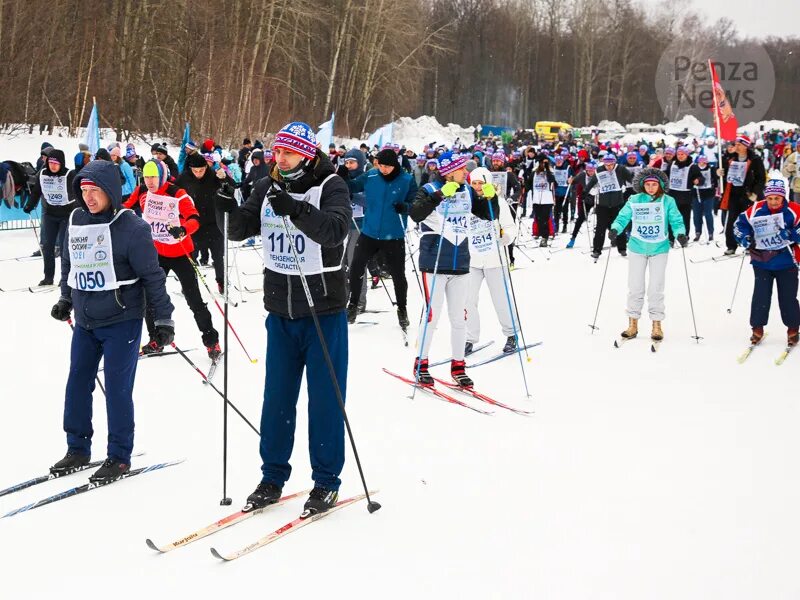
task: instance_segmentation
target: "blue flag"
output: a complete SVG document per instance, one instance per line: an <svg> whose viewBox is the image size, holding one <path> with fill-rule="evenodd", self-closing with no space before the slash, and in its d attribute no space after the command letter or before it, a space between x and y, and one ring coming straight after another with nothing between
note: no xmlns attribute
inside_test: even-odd
<svg viewBox="0 0 800 600"><path fill-rule="evenodd" d="M95 158L96 154L100 147L99 112L95 101L87 124L85 142L93 159Z"/></svg>
<svg viewBox="0 0 800 600"><path fill-rule="evenodd" d="M318 146L322 149L323 153L327 153L329 145L333 140L333 133L335 113L332 113L331 119L320 125L320 128L316 135Z"/></svg>
<svg viewBox="0 0 800 600"><path fill-rule="evenodd" d="M179 153L178 162L178 169L179 173L183 173L186 157L186 145L190 140L190 126L189 122L186 122L182 141Z"/></svg>

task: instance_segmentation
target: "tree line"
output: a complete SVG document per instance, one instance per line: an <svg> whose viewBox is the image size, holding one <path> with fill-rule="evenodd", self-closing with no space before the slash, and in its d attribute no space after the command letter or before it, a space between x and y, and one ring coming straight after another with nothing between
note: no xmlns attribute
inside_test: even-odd
<svg viewBox="0 0 800 600"><path fill-rule="evenodd" d="M662 122L665 117L656 97L653 77L663 50L678 38L691 45L710 38L732 45L742 41L727 18L710 23L697 17L686 0L641 4L632 0L353 0L238 0L226 3L208 0L106 0L94 3L75 0L0 0L0 76L5 85L0 98L0 124L27 123L75 128L85 125L94 96L100 108L101 126L114 128L123 140L144 132L178 136L188 120L194 131L233 144L244 134L259 136L276 130L291 118L317 125L336 112L336 134L358 137L401 115L432 114L442 122L529 127L537 120L565 120L579 126L602 120ZM796 118L795 99L800 91L800 39L769 38L763 44L774 64L777 85L768 118Z"/></svg>

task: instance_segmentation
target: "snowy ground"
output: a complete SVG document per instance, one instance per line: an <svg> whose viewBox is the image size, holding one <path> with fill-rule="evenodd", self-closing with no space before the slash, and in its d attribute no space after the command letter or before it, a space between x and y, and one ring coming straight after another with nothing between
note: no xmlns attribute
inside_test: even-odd
<svg viewBox="0 0 800 600"><path fill-rule="evenodd" d="M773 365L786 337L775 305L765 342L743 366L734 360L746 347L752 272L746 264L732 314L727 313L740 260L688 265L701 344L694 341L681 251L672 251L668 268L666 339L657 355L642 338L616 351L611 345L625 324L626 260L612 254L596 332L589 334L606 257L596 264L587 256L585 229L573 250L552 253L529 247L518 253L514 280L527 342L540 341L525 369L533 400L526 400L516 357L471 370L478 388L514 406L536 410L531 418L500 411L486 417L418 393L412 402L407 386L381 373L382 366L410 374L415 348L403 348L393 313L368 316L381 324L351 327L348 408L370 488L378 488L383 509L370 516L362 502L235 562L221 565L207 549L236 550L298 515L300 500L166 555L156 556L143 541L169 542L232 511L221 506L221 401L178 356L140 362L135 393L138 466L184 457L185 463L0 521L3 598L67 597L126 598L277 596L349 598L510 598L620 600L665 599L794 599L800 596L795 560L800 532L798 405L793 389L794 355L781 368ZM70 338L69 327L48 317L58 292L23 292L0 293L6 336L0 348L0 488L45 472L65 451L61 422ZM235 343L230 348L230 398L257 423L264 377L264 313L259 294L244 294L246 302L231 310L232 322L260 363L251 366ZM229 493L239 507L260 478L257 436L232 415L230 425ZM310 486L304 396L302 390L292 477L286 491ZM41 277L41 261L0 261L0 288L34 285ZM81 474L0 498L0 514L86 480ZM0 232L0 259L29 255L36 247L31 231ZM184 300L175 296L178 345L199 348L200 338ZM498 351L501 335L485 288L482 300L483 336L496 342L477 357ZM95 405L95 459L104 458L105 409L99 393ZM349 450L342 495L358 493L361 485ZM256 251L238 251L238 269L249 274L261 270ZM448 357L448 324L441 324L431 357ZM685 255L696 260L723 253L716 246L691 245ZM410 314L419 314L422 300L409 265ZM391 309L384 292L369 291L369 308ZM242 275L243 285L260 288L260 275ZM198 349L189 355L205 369L208 361Z"/></svg>

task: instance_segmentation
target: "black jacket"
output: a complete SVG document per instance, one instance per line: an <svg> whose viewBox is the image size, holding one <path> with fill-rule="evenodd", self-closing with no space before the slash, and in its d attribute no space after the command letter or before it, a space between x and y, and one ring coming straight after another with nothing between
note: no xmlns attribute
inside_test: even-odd
<svg viewBox="0 0 800 600"><path fill-rule="evenodd" d="M766 173L763 161L750 149L748 149L746 159L749 163L746 173L743 186L730 186L730 198L740 201L748 201L750 194L755 194L757 200L763 199L763 193L766 182ZM723 165L725 176L726 188L728 179L728 172L731 161L739 161L738 154L726 154L723 157Z"/></svg>
<svg viewBox="0 0 800 600"><path fill-rule="evenodd" d="M54 206L47 203L46 201L42 202L42 213L54 217L68 217L77 206L75 191L72 186L76 172L66 168L65 163L65 157L63 151L58 149L50 149L49 158L54 158L60 161L61 165L61 169L56 173L51 173L46 162L36 175L29 198L25 205L25 210L28 212L34 210L42 197L41 182L40 178L42 174L47 175L62 176L66 175L66 184L69 203L62 206Z"/></svg>
<svg viewBox="0 0 800 600"><path fill-rule="evenodd" d="M186 169L178 178L176 182L177 187L184 189L192 199L199 214L200 226L217 224L214 202L218 191L225 180L234 188L234 181L228 177L224 180L218 178L212 169L208 168L201 179L197 179L190 169Z"/></svg>
<svg viewBox="0 0 800 600"><path fill-rule="evenodd" d="M622 206L625 201L623 194L626 183L632 182L632 176L630 171L622 165L616 165L615 170L618 181L621 189L618 191L600 192L597 202L597 206L608 207L613 207ZM598 173L610 170L604 165L598 167L595 175L590 178L586 186L585 191L587 193L598 184L598 180L597 173Z"/></svg>
<svg viewBox="0 0 800 600"><path fill-rule="evenodd" d="M349 231L352 214L349 191L347 185L338 175L325 184L321 195L319 210L307 203L299 216L291 219L292 223L309 238L321 245L323 266L329 267L342 264L345 240ZM310 310L299 275L287 275L264 269L264 306L267 311L286 318L295 319L310 316ZM230 213L228 231L229 239L239 241L261 233L261 214L265 196L273 181L282 181L276 167L270 175L256 182L253 192L245 203ZM321 315L332 314L345 310L348 299L345 270L341 268L335 271L306 276L317 313ZM320 185L330 175L336 173L328 157L318 150L312 168L297 180L282 182L290 193L304 193L314 186ZM223 219L221 211L216 220L221 226Z"/></svg>
<svg viewBox="0 0 800 600"><path fill-rule="evenodd" d="M684 161L680 161L676 158L670 164L666 172L668 179L671 175L673 169L689 168L687 180L687 186L689 189L685 191L674 189L670 187L669 194L675 199L677 204L686 206L692 204L692 199L696 197L696 193L694 190L694 184L703 182L703 177L699 167L689 157Z"/></svg>
<svg viewBox="0 0 800 600"><path fill-rule="evenodd" d="M250 170L243 182L241 187L243 198L246 202L247 201L253 189L253 186L261 179L269 175L269 164L262 159L260 165L252 165Z"/></svg>

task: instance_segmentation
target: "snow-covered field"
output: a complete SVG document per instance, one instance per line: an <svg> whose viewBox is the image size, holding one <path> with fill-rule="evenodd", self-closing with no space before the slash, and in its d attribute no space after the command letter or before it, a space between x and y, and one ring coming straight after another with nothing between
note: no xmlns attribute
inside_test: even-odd
<svg viewBox="0 0 800 600"><path fill-rule="evenodd" d="M618 350L611 345L625 324L626 260L612 254L595 334L589 332L607 255L595 264L586 254L585 229L573 250L552 253L528 246L518 253L514 281L527 342L542 341L524 367L533 398L525 400L518 359L513 357L471 370L477 388L509 404L537 411L529 418L499 410L487 417L418 393L412 402L408 387L380 372L383 367L410 374L417 329L411 328L412 347L404 348L393 313L368 316L380 324L351 326L347 406L368 481L384 508L370 516L362 502L233 563L221 564L208 549L235 550L298 515L300 500L161 557L144 546L146 536L164 544L232 512L218 503L221 497L222 403L177 356L141 361L135 389L138 466L185 457L187 462L0 521L3 598L163 598L167 597L506 598L621 600L795 599L800 596L795 557L800 536L800 444L794 355L781 368L773 365L786 336L775 305L765 343L741 366L735 360L747 345L751 268L745 265L732 314L727 314L740 260L688 264L700 341L695 343L681 251L672 251L668 268L666 338L658 354L652 354L645 336ZM48 316L58 294L23 292L0 293L5 342L0 347L0 489L42 473L66 451L61 424L70 330ZM259 294L245 294L245 302L231 309L231 321L259 363L252 366L233 341L230 350L230 399L257 423L265 374L263 312ZM239 507L260 479L257 437L231 413L228 492ZM310 487L304 397L302 390L292 476L286 491ZM0 498L0 514L86 480L83 473ZM0 261L0 288L34 285L41 277L41 261ZM0 259L29 255L36 248L32 231L0 232ZM200 338L184 300L175 296L178 345L201 348ZM475 358L499 351L501 336L486 289L481 304L484 337L496 343ZM104 458L106 429L103 397L95 395L95 460ZM349 448L341 494L359 493L360 483ZM256 274L260 269L257 251L239 250L238 271ZM409 314L418 315L423 303L409 266ZM449 356L446 322L436 335L432 358ZM696 260L723 253L716 246L691 245L685 256ZM369 308L391 310L383 289L369 291ZM260 287L260 275L241 275L243 286ZM208 362L199 348L189 354L204 369ZM215 323L221 330L221 318L212 306ZM434 370L446 378L446 366Z"/></svg>

